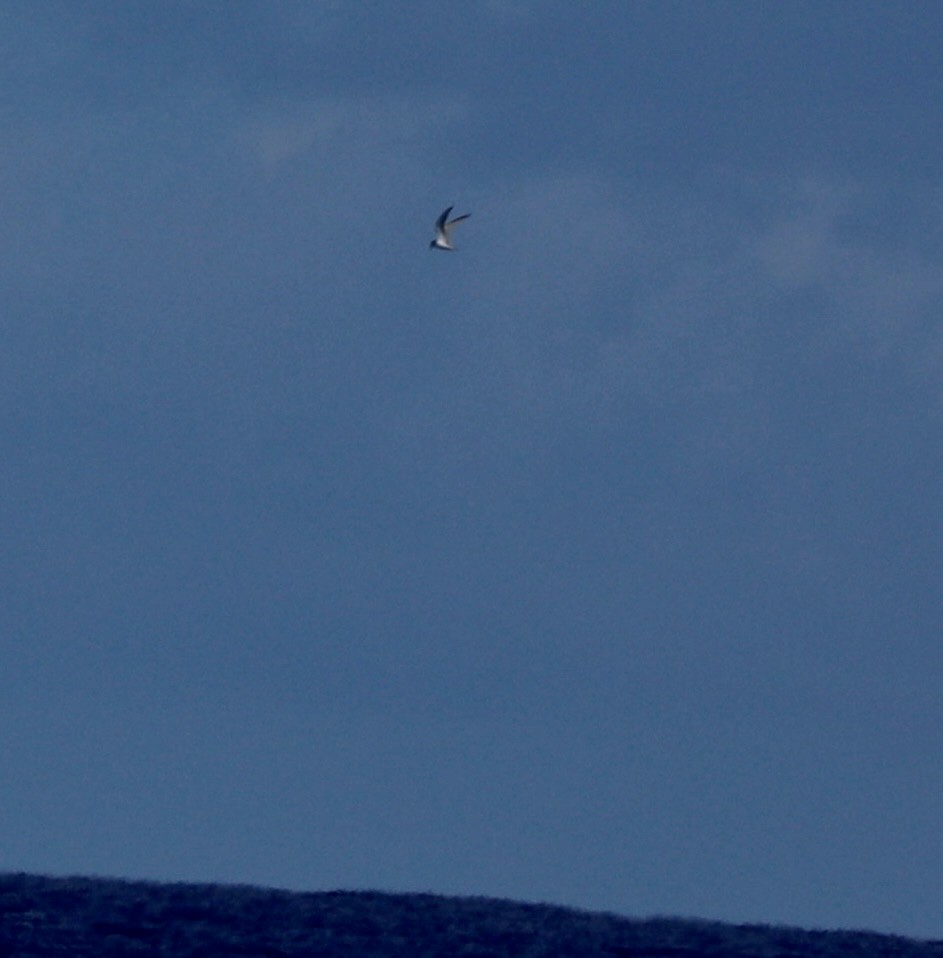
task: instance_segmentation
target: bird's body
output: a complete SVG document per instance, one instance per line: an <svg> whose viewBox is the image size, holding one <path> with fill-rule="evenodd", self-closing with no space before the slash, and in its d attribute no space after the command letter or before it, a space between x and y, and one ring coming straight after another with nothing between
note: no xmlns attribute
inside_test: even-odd
<svg viewBox="0 0 943 958"><path fill-rule="evenodd" d="M438 218L435 224L435 237L430 243L430 249L436 249L448 251L454 251L450 238L450 233L453 227L458 223L468 218L471 214L465 214L450 220L448 218L453 207L449 206Z"/></svg>

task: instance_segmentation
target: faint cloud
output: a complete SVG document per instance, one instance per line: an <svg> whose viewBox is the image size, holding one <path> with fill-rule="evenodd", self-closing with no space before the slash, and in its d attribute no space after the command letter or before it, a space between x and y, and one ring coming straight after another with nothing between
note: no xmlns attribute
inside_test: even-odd
<svg viewBox="0 0 943 958"><path fill-rule="evenodd" d="M255 119L248 122L240 132L239 138L242 144L266 173L271 174L298 155L309 151L323 133L321 125L309 118L291 117Z"/></svg>
<svg viewBox="0 0 943 958"><path fill-rule="evenodd" d="M854 185L813 181L780 183L775 203L760 206L748 185L719 196L684 194L594 175L530 178L472 205L476 230L468 234L461 264L474 257L474 269L462 270L465 286L455 296L457 320L471 328L465 354L476 370L482 395L504 412L502 429L517 434L510 446L527 450L541 434L548 439L562 429L599 428L620 431L647 414L670 415L699 454L748 459L771 440L770 422L785 401L802 403L802 383L829 379L832 364L852 389L867 389L866 372L878 366L932 407L943 382L943 270L918 243L909 245L886 228L861 228L869 197Z"/></svg>
<svg viewBox="0 0 943 958"><path fill-rule="evenodd" d="M786 202L790 208L790 213L780 217L770 226L765 227L756 244L756 256L770 278L785 285L800 286L827 277L834 267L834 237L839 217L849 209L853 191L810 180L802 183L790 190Z"/></svg>
<svg viewBox="0 0 943 958"><path fill-rule="evenodd" d="M371 163L386 150L405 152L414 147L429 130L455 122L464 114L463 102L453 97L350 97L290 102L292 103L253 113L244 120L237 132L237 141L249 156L269 175L304 155L319 154L334 165L344 162Z"/></svg>
<svg viewBox="0 0 943 958"><path fill-rule="evenodd" d="M816 339L817 348L832 350L854 348L866 350L875 360L895 362L936 392L943 381L943 322L943 266L918 239L908 242L866 234L854 226L869 200L863 191L816 182L804 182L784 191L783 207L772 215L772 221L760 230L755 245L755 260L772 293L811 294L817 297L823 325Z"/></svg>

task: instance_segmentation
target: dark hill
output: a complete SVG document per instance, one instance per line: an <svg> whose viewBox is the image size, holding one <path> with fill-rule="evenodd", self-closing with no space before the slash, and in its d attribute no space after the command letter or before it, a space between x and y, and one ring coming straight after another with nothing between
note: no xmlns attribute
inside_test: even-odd
<svg viewBox="0 0 943 958"><path fill-rule="evenodd" d="M0 875L0 958L117 958L121 956L160 956L164 958L315 958L513 958L692 958L696 956L742 956L746 958L930 958L943 958L943 942L925 942L865 932L830 932L673 919L632 920L614 915L503 900L369 892L298 893L242 886L152 883L12 874Z"/></svg>

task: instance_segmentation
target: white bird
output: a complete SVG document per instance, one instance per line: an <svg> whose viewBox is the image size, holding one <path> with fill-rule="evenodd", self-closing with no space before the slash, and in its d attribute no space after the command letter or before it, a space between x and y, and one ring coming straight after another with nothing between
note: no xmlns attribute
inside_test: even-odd
<svg viewBox="0 0 943 958"><path fill-rule="evenodd" d="M452 228L458 223L470 217L470 214L465 214L448 221L448 217L454 207L450 206L437 218L435 225L435 239L430 242L430 249L437 249L451 251L455 250L450 241L450 233Z"/></svg>

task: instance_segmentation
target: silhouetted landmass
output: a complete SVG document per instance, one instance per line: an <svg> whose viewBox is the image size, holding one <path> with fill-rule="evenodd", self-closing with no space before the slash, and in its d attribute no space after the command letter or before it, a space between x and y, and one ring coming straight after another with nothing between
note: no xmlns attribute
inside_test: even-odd
<svg viewBox="0 0 943 958"><path fill-rule="evenodd" d="M672 919L633 920L609 914L494 899L369 892L298 893L243 886L150 883L115 880L0 874L0 958L117 958L121 956L159 956L163 958L431 958L689 958L696 956L737 956L759 958L943 958L943 941L927 942L867 932L811 931L792 928Z"/></svg>

